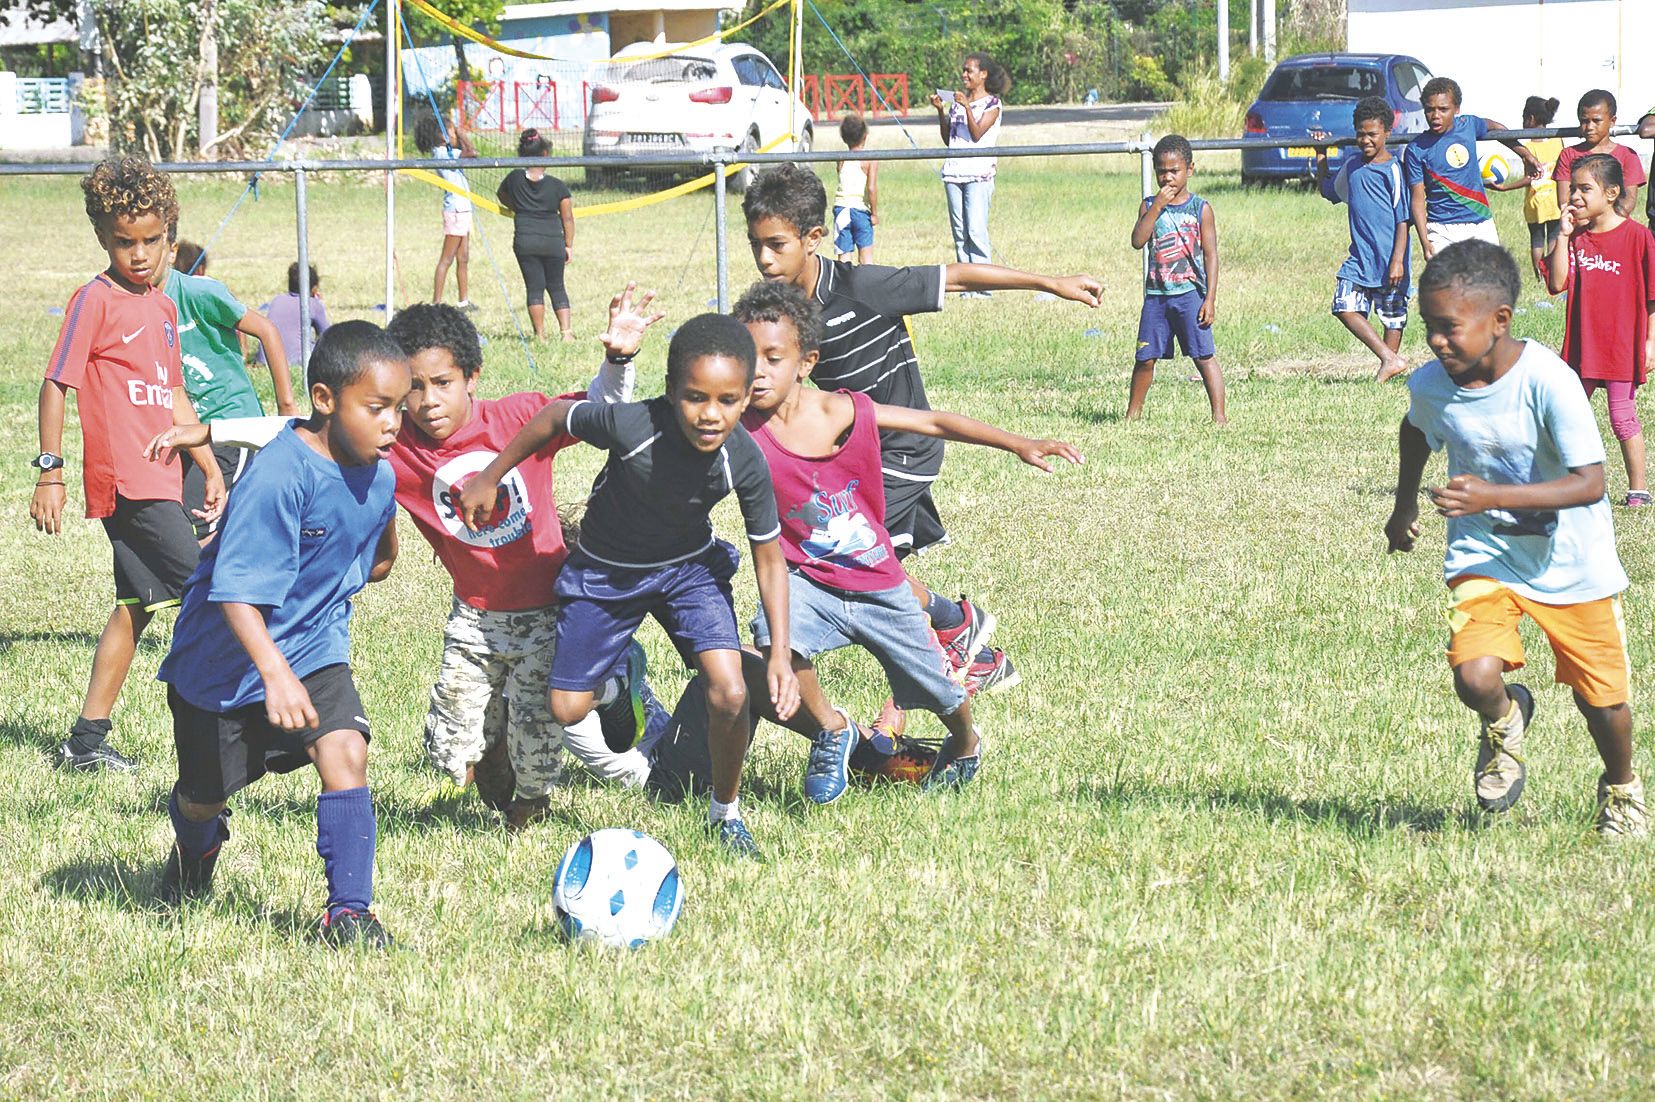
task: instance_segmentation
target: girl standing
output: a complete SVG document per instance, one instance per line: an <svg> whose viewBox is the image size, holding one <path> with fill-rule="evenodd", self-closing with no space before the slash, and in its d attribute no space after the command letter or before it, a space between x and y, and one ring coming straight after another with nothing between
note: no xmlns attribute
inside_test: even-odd
<svg viewBox="0 0 1655 1102"><path fill-rule="evenodd" d="M1554 167L1563 150L1561 138L1529 139L1526 144L1544 171L1540 178L1521 177L1514 173L1502 182L1488 182L1488 190L1509 191L1525 187L1524 216L1529 229L1532 262L1538 281L1545 285L1547 259L1556 241L1561 209L1557 183L1553 178ZM1550 126L1561 101L1556 98L1543 99L1538 96L1529 96L1522 114L1524 129L1538 129Z"/></svg>
<svg viewBox="0 0 1655 1102"><path fill-rule="evenodd" d="M496 195L501 204L515 213L513 249L525 282L527 307L537 340L545 337L545 299L548 294L564 341L573 341L570 305L564 281L564 266L572 260L574 229L571 192L563 181L547 174L543 167L513 169L502 182ZM523 131L518 146L519 157L544 157L549 150L549 144L536 128Z"/></svg>
<svg viewBox="0 0 1655 1102"><path fill-rule="evenodd" d="M942 139L952 149L981 149L996 146L1001 119L1001 98L1012 85L1006 70L985 53L970 53L965 59L961 72L962 89L945 100L940 92L929 97L938 114ZM942 172L957 260L961 263L989 263L992 255L988 227L989 208L995 184L996 158L950 158L944 162ZM964 294L988 297L988 292L977 291Z"/></svg>

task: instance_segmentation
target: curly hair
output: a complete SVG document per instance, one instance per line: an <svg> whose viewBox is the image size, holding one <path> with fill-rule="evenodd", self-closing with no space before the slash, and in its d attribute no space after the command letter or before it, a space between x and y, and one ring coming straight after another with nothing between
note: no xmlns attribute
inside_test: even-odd
<svg viewBox="0 0 1655 1102"><path fill-rule="evenodd" d="M795 228L801 237L824 224L827 204L826 191L815 172L803 165L786 162L758 173L746 190L743 200L743 212L749 227L762 219L776 217Z"/></svg>
<svg viewBox="0 0 1655 1102"><path fill-rule="evenodd" d="M1521 281L1515 262L1504 248L1482 240L1468 240L1449 245L1435 254L1427 264L1419 280L1418 289L1421 295L1455 287L1461 292L1481 295L1492 307L1516 305L1521 289Z"/></svg>
<svg viewBox="0 0 1655 1102"><path fill-rule="evenodd" d="M430 348L445 349L464 378L471 378L481 370L483 360L480 341L473 323L457 308L448 304L421 303L412 305L398 312L385 330L411 358Z"/></svg>
<svg viewBox="0 0 1655 1102"><path fill-rule="evenodd" d="M163 225L175 224L180 213L174 186L166 174L157 170L145 159L130 154L100 161L81 180L86 214L95 227L101 231L119 218L153 214L159 217Z"/></svg>
<svg viewBox="0 0 1655 1102"><path fill-rule="evenodd" d="M732 316L744 324L760 322L776 323L785 319L791 321L795 329L801 353L819 351L825 328L819 311L811 300L798 288L790 284L757 282L744 292L732 308Z"/></svg>

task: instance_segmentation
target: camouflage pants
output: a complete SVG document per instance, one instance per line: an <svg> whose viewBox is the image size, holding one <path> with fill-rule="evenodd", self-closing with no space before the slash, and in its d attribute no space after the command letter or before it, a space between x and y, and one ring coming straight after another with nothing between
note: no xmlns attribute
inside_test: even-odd
<svg viewBox="0 0 1655 1102"><path fill-rule="evenodd" d="M504 737L508 757L516 773L516 796L529 800L547 794L560 778L563 728L554 721L549 709L547 681L556 644L556 607L514 611L481 611L455 598L445 629L443 659L426 718L425 747L432 764L463 785L467 769Z"/></svg>

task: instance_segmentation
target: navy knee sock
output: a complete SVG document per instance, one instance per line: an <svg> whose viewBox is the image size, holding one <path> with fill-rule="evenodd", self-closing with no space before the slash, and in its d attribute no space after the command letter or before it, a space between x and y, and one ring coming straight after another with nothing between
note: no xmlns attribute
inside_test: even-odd
<svg viewBox="0 0 1655 1102"><path fill-rule="evenodd" d="M944 597L936 592L927 590L929 596L926 611L934 629L938 631L947 631L957 628L965 622L964 612L959 603Z"/></svg>
<svg viewBox="0 0 1655 1102"><path fill-rule="evenodd" d="M327 910L330 915L344 909L366 912L371 908L373 872L376 847L376 819L368 788L358 788L320 793L317 810L317 852L322 858L329 887Z"/></svg>
<svg viewBox="0 0 1655 1102"><path fill-rule="evenodd" d="M185 817L180 807L175 786L169 800L168 813L175 832L177 843L184 857L193 860L199 860L217 849L228 836L225 815L221 813L204 822L195 822Z"/></svg>

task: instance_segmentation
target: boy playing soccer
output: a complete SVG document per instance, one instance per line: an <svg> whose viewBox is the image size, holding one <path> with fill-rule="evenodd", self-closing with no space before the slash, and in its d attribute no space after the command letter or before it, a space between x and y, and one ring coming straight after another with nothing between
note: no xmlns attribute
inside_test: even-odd
<svg viewBox="0 0 1655 1102"><path fill-rule="evenodd" d="M278 413L285 416L297 414L286 357L277 328L266 318L238 302L222 282L176 267L181 252L175 221L168 229L169 244L149 280L172 300L177 310L184 386L200 420L206 424L225 418L258 417L264 412L247 371L239 334L255 337L267 354ZM250 455L245 448L215 447L211 449L226 487L233 487ZM206 474L192 462L184 468L183 505L193 513L202 509ZM217 523L197 519L194 530L198 540L208 539Z"/></svg>
<svg viewBox="0 0 1655 1102"><path fill-rule="evenodd" d="M250 464L227 508L217 539L208 544L186 590L171 649L157 676L168 684L179 770L168 812L177 836L163 874L161 897L172 904L208 894L227 826L226 798L269 772L288 772L313 763L323 784L317 807L317 844L330 890L320 932L333 945L387 946L391 940L371 910L376 821L366 776L369 725L348 664L351 599L364 585L387 576L397 553L393 472L388 461L411 380L401 347L370 322L349 321L331 328L311 357L311 418L289 424Z"/></svg>
<svg viewBox="0 0 1655 1102"><path fill-rule="evenodd" d="M170 179L136 157L102 161L81 180L86 212L109 259L109 267L73 294L39 394L40 453L31 464L40 471L29 511L38 530L57 535L66 498L62 438L67 390L75 389L83 436L83 479L87 518L101 520L114 549L116 605L98 641L86 696L79 717L58 749L58 764L69 769L132 771L137 765L108 744L113 708L128 673L139 638L157 610L176 605L199 554L195 536L181 503L180 473L151 465L143 457L144 442L174 424L196 422L182 379L176 309L148 280L168 251L167 227L177 216L178 205ZM211 522L223 506L225 486L211 452L203 446L190 454L206 473L198 519Z"/></svg>
<svg viewBox="0 0 1655 1102"><path fill-rule="evenodd" d="M755 339L759 368L744 423L768 460L787 563L793 653L803 707L822 729L812 748L804 781L805 796L818 803L830 803L844 792L858 728L827 702L810 661L818 655L847 645L859 644L877 657L891 684L896 706L936 712L950 733L923 784L925 788L958 787L972 780L981 752L966 690L947 676L947 664L883 525L884 499L879 431L897 431L1000 448L1049 473L1048 455L1082 462L1072 446L1052 440L1031 440L955 414L877 404L865 394L804 387L816 363L823 330L819 314L798 287L765 282L748 289L733 310ZM789 650L772 635L762 614L752 624L756 642L772 658Z"/></svg>
<svg viewBox="0 0 1655 1102"><path fill-rule="evenodd" d="M1503 124L1461 111L1461 87L1451 78L1437 77L1427 81L1420 95L1428 129L1414 138L1403 153L1403 167L1410 190L1411 219L1426 260L1450 243L1474 239L1498 245L1499 241L1483 184L1477 142L1491 130L1506 130ZM1537 178L1543 170L1532 152L1518 140L1504 141L1522 160L1527 178Z"/></svg>
<svg viewBox="0 0 1655 1102"><path fill-rule="evenodd" d="M1181 351L1193 359L1208 394L1213 423L1226 424L1225 387L1211 330L1215 318L1218 277L1218 237L1211 204L1187 190L1193 167L1193 152L1186 138L1169 134L1158 141L1152 152L1159 192L1143 200L1131 237L1133 249L1151 248L1126 417L1127 421L1140 418L1157 360L1172 356L1175 338Z"/></svg>
<svg viewBox="0 0 1655 1102"><path fill-rule="evenodd" d="M1317 178L1322 194L1332 203L1347 203L1350 243L1349 254L1337 274L1332 312L1359 341L1380 359L1376 380L1382 382L1405 372L1408 364L1398 352L1407 320L1409 299L1409 201L1401 167L1386 147L1394 115L1388 103L1378 96L1360 99L1352 114L1358 157L1349 157L1330 178L1326 147L1317 147ZM1368 318L1376 313L1385 332L1381 339Z"/></svg>
<svg viewBox="0 0 1655 1102"><path fill-rule="evenodd" d="M1643 835L1647 830L1642 783L1633 771L1628 662L1619 594L1628 583L1617 556L1604 483L1604 448L1588 401L1574 372L1540 343L1515 340L1509 332L1520 281L1516 264L1503 249L1486 241L1448 245L1429 262L1421 277L1419 306L1436 359L1409 377L1411 404L1400 430L1400 463L1395 508L1384 528L1390 551L1411 551L1419 534L1417 493L1430 452L1447 448L1449 480L1429 493L1439 513L1450 518L1444 576L1450 588L1448 657L1458 697L1482 719L1473 786L1479 805L1488 812L1508 811L1521 796L1526 777L1522 738L1533 717L1534 698L1526 686L1504 683L1503 674L1525 664L1517 623L1526 614L1544 630L1556 656L1556 680L1570 687L1605 766L1598 785L1597 830L1606 836Z"/></svg>
<svg viewBox="0 0 1655 1102"><path fill-rule="evenodd" d="M753 384L755 357L752 340L740 322L708 313L683 323L669 345L665 396L645 402L609 404L561 399L548 404L491 462L464 484L458 514L471 531L484 530L496 512L499 482L514 468L565 433L609 450L609 460L594 485L577 544L557 578L558 646L549 677L552 715L565 728L583 720L646 614L658 619L687 661L706 677L713 789L709 819L720 841L738 855L758 857L757 845L740 817L739 790L746 745L748 708L730 583L739 560L736 550L714 537L709 515L716 502L736 493L746 523L759 589L778 648L769 663L769 688L778 716L789 718L798 706L798 685L787 656L788 596L785 562L776 541L781 531L764 456L739 422Z"/></svg>

